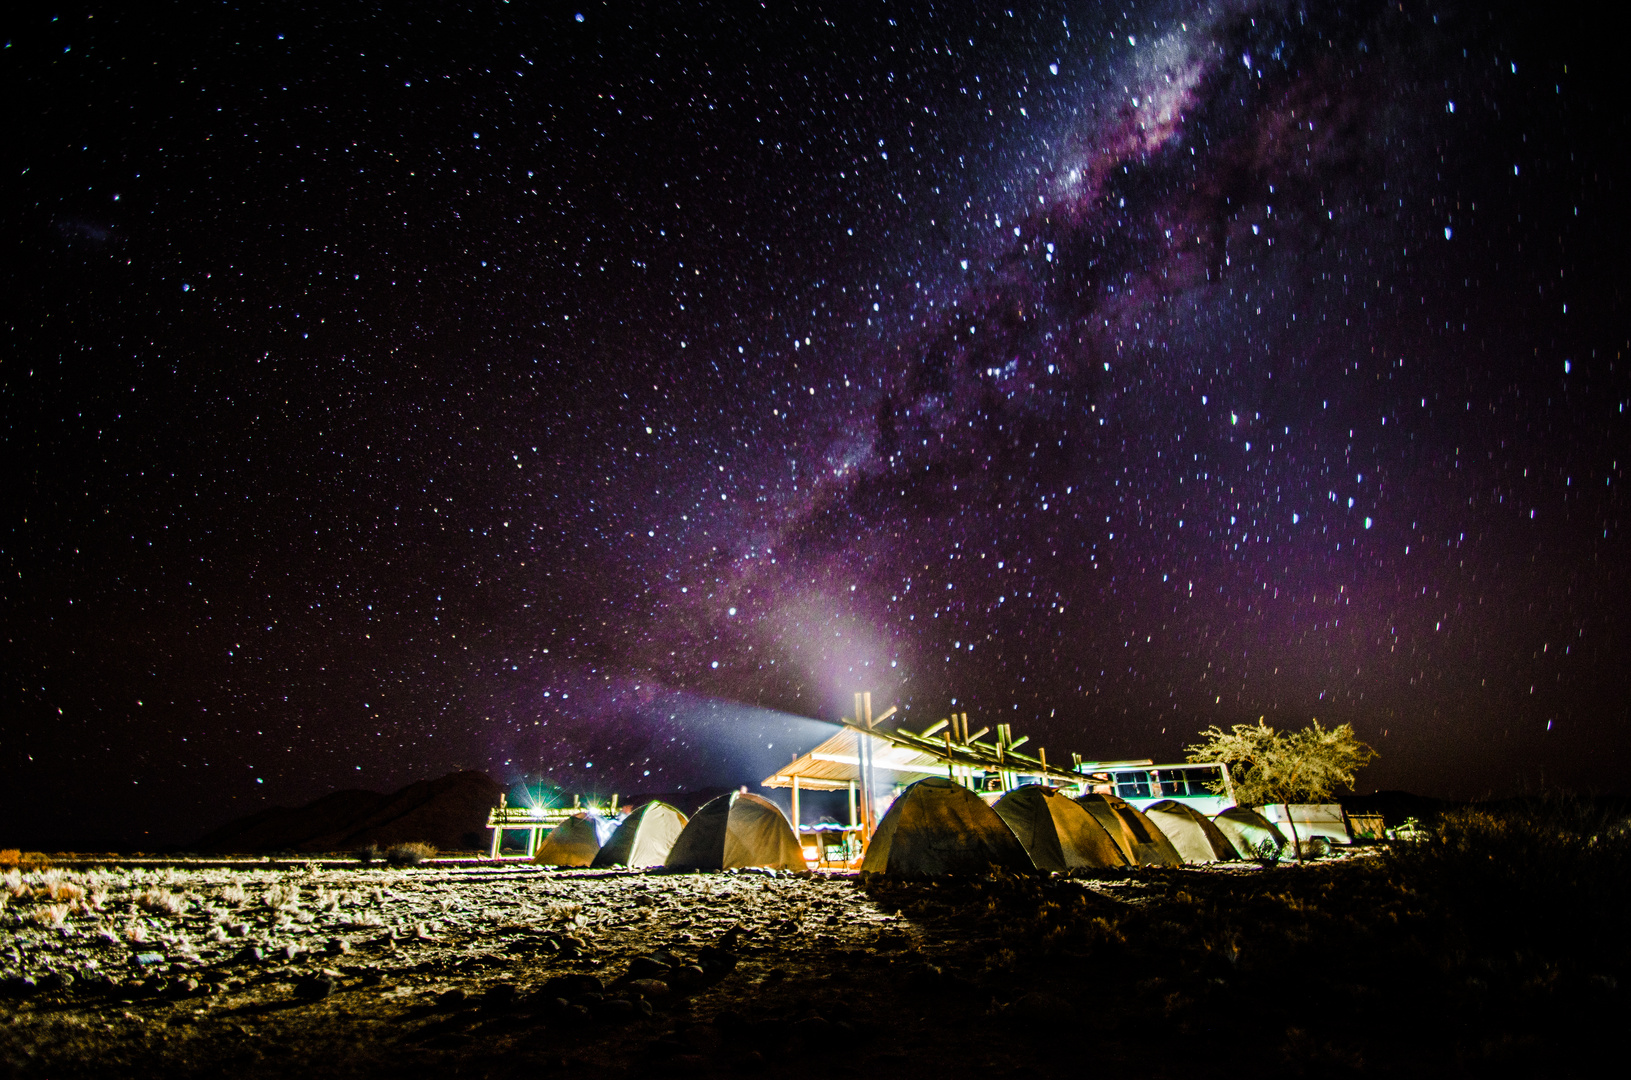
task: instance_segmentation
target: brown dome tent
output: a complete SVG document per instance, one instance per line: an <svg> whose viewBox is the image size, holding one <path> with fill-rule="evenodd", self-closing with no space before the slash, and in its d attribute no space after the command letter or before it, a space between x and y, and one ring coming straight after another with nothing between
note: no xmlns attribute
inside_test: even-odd
<svg viewBox="0 0 1631 1080"><path fill-rule="evenodd" d="M1238 806L1225 809L1213 817L1213 823L1230 841L1242 857L1256 859L1264 856L1266 843L1270 855L1277 855L1289 842L1276 825L1251 808Z"/></svg>
<svg viewBox="0 0 1631 1080"><path fill-rule="evenodd" d="M1019 873L1033 872L1033 861L1003 819L974 793L944 777L929 777L911 784L897 797L874 832L863 860L862 870L910 876L987 873L993 865Z"/></svg>
<svg viewBox="0 0 1631 1080"><path fill-rule="evenodd" d="M697 811L678 836L664 864L670 869L713 870L752 867L802 870L806 868L801 847L787 819L775 804L757 795L733 792L710 801Z"/></svg>
<svg viewBox="0 0 1631 1080"><path fill-rule="evenodd" d="M665 803L653 800L635 809L619 826L596 855L592 865L598 869L618 866L641 867L662 865L689 820L680 811Z"/></svg>
<svg viewBox="0 0 1631 1080"><path fill-rule="evenodd" d="M994 806L995 812L1007 825L1040 870L1061 872L1081 868L1121 867L1128 864L1119 847L1098 821L1081 806L1047 786L1036 784L1017 788L1002 796Z"/></svg>
<svg viewBox="0 0 1631 1080"><path fill-rule="evenodd" d="M544 865L563 867L586 867L591 865L601 847L600 840L599 819L589 813L578 813L568 817L547 834L534 856L534 862Z"/></svg>
<svg viewBox="0 0 1631 1080"><path fill-rule="evenodd" d="M1189 805L1173 800L1163 800L1145 807L1143 812L1164 834L1187 864L1234 860L1239 857L1233 844L1208 817Z"/></svg>
<svg viewBox="0 0 1631 1080"><path fill-rule="evenodd" d="M1179 866L1184 861L1158 827L1135 808L1114 795L1088 794L1075 800L1097 820L1117 843L1129 864L1141 866Z"/></svg>

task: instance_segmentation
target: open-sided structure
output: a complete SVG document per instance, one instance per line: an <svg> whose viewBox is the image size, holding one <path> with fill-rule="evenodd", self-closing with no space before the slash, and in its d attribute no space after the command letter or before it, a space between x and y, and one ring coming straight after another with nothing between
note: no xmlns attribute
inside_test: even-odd
<svg viewBox="0 0 1631 1080"><path fill-rule="evenodd" d="M1038 748L1035 757L1018 751L1029 737L1016 737L1007 723L971 730L967 713L953 713L920 731L884 726L897 712L893 706L874 716L869 693L855 694L855 717L841 717L841 728L824 742L764 779L763 786L790 788L793 823L800 828L800 790L849 790L850 800L849 826L842 831L858 845L871 835L893 799L912 784L930 776L943 776L971 790L996 796L1022 786L1039 783L1073 789L1084 779L1077 771L1050 764L1045 749Z"/></svg>
<svg viewBox="0 0 1631 1080"><path fill-rule="evenodd" d="M1186 863L1199 863L1234 860L1239 857L1237 850L1225 834L1205 815L1190 805L1172 800L1163 800L1144 807L1143 814L1159 828Z"/></svg>
<svg viewBox="0 0 1631 1080"><path fill-rule="evenodd" d="M563 867L587 867L592 863L601 846L601 837L611 827L595 814L580 812L566 818L546 835L535 854L534 862L544 865Z"/></svg>
<svg viewBox="0 0 1631 1080"><path fill-rule="evenodd" d="M607 868L619 866L644 867L663 865L688 821L685 815L667 803L655 800L641 805L630 813L596 854L592 865L597 868Z"/></svg>
<svg viewBox="0 0 1631 1080"><path fill-rule="evenodd" d="M943 777L929 777L912 784L896 798L873 835L863 862L862 870L912 876L934 876L952 874L985 874L995 865L1014 872L1033 872L1033 861L1001 817L977 795L961 785Z"/></svg>
<svg viewBox="0 0 1631 1080"><path fill-rule="evenodd" d="M1277 855L1287 844L1287 839L1277 826L1252 808L1239 806L1225 809L1213 817L1214 824L1229 840L1243 858L1255 858Z"/></svg>
<svg viewBox="0 0 1631 1080"><path fill-rule="evenodd" d="M1118 844L1129 864L1141 866L1182 866L1183 859L1158 827L1139 811L1114 795L1090 794L1079 797L1076 801L1098 821Z"/></svg>
<svg viewBox="0 0 1631 1080"><path fill-rule="evenodd" d="M1068 797L1045 785L1028 785L1008 792L995 803L993 809L1019 841L1039 870L1064 872L1081 868L1121 867L1128 864L1116 842L1090 813Z"/></svg>
<svg viewBox="0 0 1631 1080"><path fill-rule="evenodd" d="M800 846L787 819L776 805L759 796L743 792L734 792L715 799L704 805L683 827L664 863L670 869L713 870L750 867L804 870L805 864Z"/></svg>

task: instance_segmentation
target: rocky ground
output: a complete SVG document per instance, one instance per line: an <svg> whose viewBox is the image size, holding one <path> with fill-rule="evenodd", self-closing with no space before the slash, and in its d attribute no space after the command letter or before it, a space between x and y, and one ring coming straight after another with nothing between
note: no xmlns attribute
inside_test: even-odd
<svg viewBox="0 0 1631 1080"><path fill-rule="evenodd" d="M21 1076L362 1075L709 1075L762 1070L801 1075L1039 1075L1064 1068L1129 1070L1141 1076L1258 1075L1487 1071L1492 1062L1550 1061L1546 1076L1568 1072L1549 1051L1563 1023L1578 1052L1596 1024L1617 1031L1628 1001L1614 971L1564 967L1543 959L1488 959L1445 940L1438 914L1387 877L1374 857L1299 866L1124 871L1086 879L1009 878L913 883L845 874L564 872L513 864L381 868L328 866L15 870L0 879L0 1074Z"/></svg>

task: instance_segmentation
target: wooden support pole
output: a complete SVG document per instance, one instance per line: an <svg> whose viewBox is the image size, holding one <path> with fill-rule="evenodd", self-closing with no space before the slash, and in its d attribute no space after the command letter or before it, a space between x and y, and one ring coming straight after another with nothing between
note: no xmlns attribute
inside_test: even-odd
<svg viewBox="0 0 1631 1080"><path fill-rule="evenodd" d="M791 796L792 826L797 837L800 824L800 795L799 776L795 773L791 778Z"/></svg>

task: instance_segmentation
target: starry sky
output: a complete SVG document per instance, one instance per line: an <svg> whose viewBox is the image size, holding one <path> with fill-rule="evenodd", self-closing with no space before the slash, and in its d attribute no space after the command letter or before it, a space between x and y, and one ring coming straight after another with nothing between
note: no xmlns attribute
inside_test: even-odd
<svg viewBox="0 0 1631 1080"><path fill-rule="evenodd" d="M463 767L605 793L756 781L822 736L859 689L921 726L957 707L976 727L1005 721L1056 756L1175 758L1206 724L1349 722L1382 753L1360 785L1458 797L1559 787L1623 791L1629 744L1624 476L1631 457L1624 89L1608 40L1585 14L1417 3L1240 3L982 4L179 4L162 11L29 8L0 49L13 110L6 189L8 340L0 371L5 468L0 812L21 844L178 843L229 817L347 787L387 789Z"/></svg>

